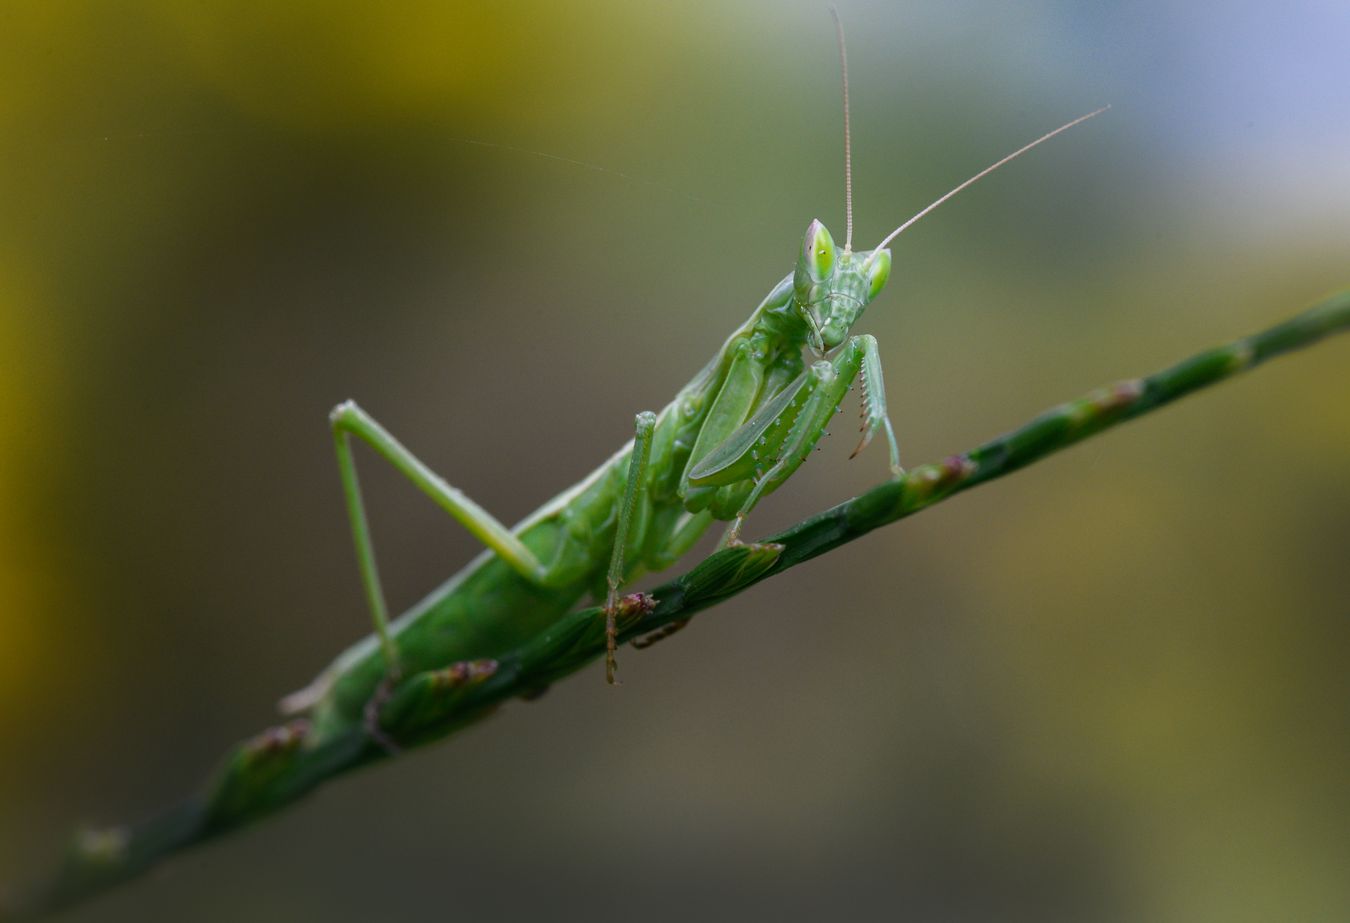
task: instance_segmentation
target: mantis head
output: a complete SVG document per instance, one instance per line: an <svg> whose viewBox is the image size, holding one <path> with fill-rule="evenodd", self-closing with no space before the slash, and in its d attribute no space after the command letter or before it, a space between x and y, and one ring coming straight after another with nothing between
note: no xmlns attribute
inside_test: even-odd
<svg viewBox="0 0 1350 923"><path fill-rule="evenodd" d="M794 304L796 312L809 328L808 344L815 353L822 355L840 345L867 305L878 295L888 279L891 266L890 242L902 232L943 203L980 179L1053 137L1109 109L1105 106L1081 116L1045 134L969 178L908 219L884 238L872 251L852 252L853 211L848 69L843 26L837 11L832 5L840 58L843 90L846 240L842 251L838 251L830 233L817 218L808 226L794 272Z"/></svg>
<svg viewBox="0 0 1350 923"><path fill-rule="evenodd" d="M888 279L891 266L891 255L888 249L855 253L847 248L839 251L829 231L819 220L813 220L806 231L794 274L794 302L796 311L809 328L808 342L814 352L824 354L842 343L866 306L879 294Z"/></svg>

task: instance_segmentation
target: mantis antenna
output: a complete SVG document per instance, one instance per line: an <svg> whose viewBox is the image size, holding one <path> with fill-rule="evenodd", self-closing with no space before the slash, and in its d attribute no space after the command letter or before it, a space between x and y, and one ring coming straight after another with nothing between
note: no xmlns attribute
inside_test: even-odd
<svg viewBox="0 0 1350 923"><path fill-rule="evenodd" d="M852 192L851 171L851 146L849 88L847 58L845 39L841 18L836 7L832 3L830 10L835 23L841 66L843 95L844 135L846 213L846 238L844 252L850 253L853 228Z"/></svg>
<svg viewBox="0 0 1350 923"><path fill-rule="evenodd" d="M1010 154L971 177L946 193L904 222L881 241L864 263L864 267L898 235L934 209L987 175L1053 137L1110 109L1109 104L1077 118L1045 134Z"/></svg>

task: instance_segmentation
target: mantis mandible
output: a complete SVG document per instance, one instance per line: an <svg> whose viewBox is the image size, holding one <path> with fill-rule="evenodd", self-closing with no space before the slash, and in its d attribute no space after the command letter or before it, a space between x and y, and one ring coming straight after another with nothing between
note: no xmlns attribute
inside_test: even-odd
<svg viewBox="0 0 1350 923"><path fill-rule="evenodd" d="M722 544L738 544L747 515L801 466L857 378L862 380L862 427L854 457L880 432L885 434L892 476L903 474L894 430L888 417L878 344L871 335L850 333L861 314L885 287L893 263L888 245L894 238L946 200L1030 149L1105 110L1100 108L1052 130L964 181L903 223L870 250L854 251L847 59L842 26L835 15L843 84L846 236L842 249L819 219L808 224L793 271L781 279L696 376L661 411L637 413L635 437L586 478L509 529L424 464L352 400L339 404L329 417L362 582L376 631L338 657L310 686L282 700L286 713L309 712L316 741L361 721L377 735L379 702L399 680L420 672L501 655L514 649L563 616L589 592L606 600L606 681L614 683L619 590L641 572L665 570L689 550L715 521L729 522ZM401 472L486 546L485 552L394 622L389 620L352 454L352 436L364 442Z"/></svg>

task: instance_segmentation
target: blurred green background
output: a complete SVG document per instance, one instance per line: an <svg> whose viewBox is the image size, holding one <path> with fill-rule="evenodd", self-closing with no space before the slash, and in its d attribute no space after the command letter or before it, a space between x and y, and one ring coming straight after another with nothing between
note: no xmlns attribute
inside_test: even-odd
<svg viewBox="0 0 1350 923"><path fill-rule="evenodd" d="M826 3L120 3L19 2L0 10L0 847L0 881L25 881L49 864L72 825L133 819L192 790L227 744L271 722L274 703L367 629L325 421L329 407L353 396L436 468L509 523L582 476L630 435L633 412L666 402L786 270L811 217L843 233L840 122L835 47ZM597 668L445 744L333 785L274 821L187 856L69 920L887 918L938 920L1336 920L1350 915L1346 663L1350 575L1350 340L1290 358L899 525L746 594L652 651L622 653L622 689L606 689ZM898 240L890 288L861 323L881 340L893 417L909 464L965 449L1058 401L1272 323L1350 280L1350 9L1343 3L925 3L843 3L852 68L858 243L865 246L952 185L1043 131L1109 101L1114 109L977 186ZM474 542L393 473L362 457L387 587L401 609L474 554ZM832 442L750 521L762 535L883 478L884 451L846 463L846 445Z"/></svg>

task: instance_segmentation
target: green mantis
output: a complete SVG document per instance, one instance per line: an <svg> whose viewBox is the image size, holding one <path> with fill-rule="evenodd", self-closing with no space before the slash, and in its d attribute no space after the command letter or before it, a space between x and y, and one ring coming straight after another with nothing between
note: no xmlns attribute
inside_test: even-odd
<svg viewBox="0 0 1350 923"><path fill-rule="evenodd" d="M870 250L853 251L847 65L839 27L845 110L845 173L847 234L841 249L819 219L809 222L792 272L782 278L697 375L661 411L637 413L634 438L581 482L548 502L510 529L432 471L352 400L337 405L330 418L362 583L376 632L343 653L310 686L282 701L283 711L309 713L316 741L361 722L376 734L379 701L402 680L456 663L489 659L516 648L566 614L587 593L606 600L607 680L614 682L621 588L641 573L671 567L716 521L728 523L722 544L738 544L746 518L760 501L788 480L819 441L856 379L861 381L862 425L855 456L879 433L885 434L892 474L903 474L893 427L888 417L878 341L851 329L887 284L893 263L888 244L906 228L958 192L1014 158L1104 110L1089 113L1051 131L960 184L905 222ZM394 622L388 617L352 453L352 436L367 444L479 539L487 549L457 574Z"/></svg>

